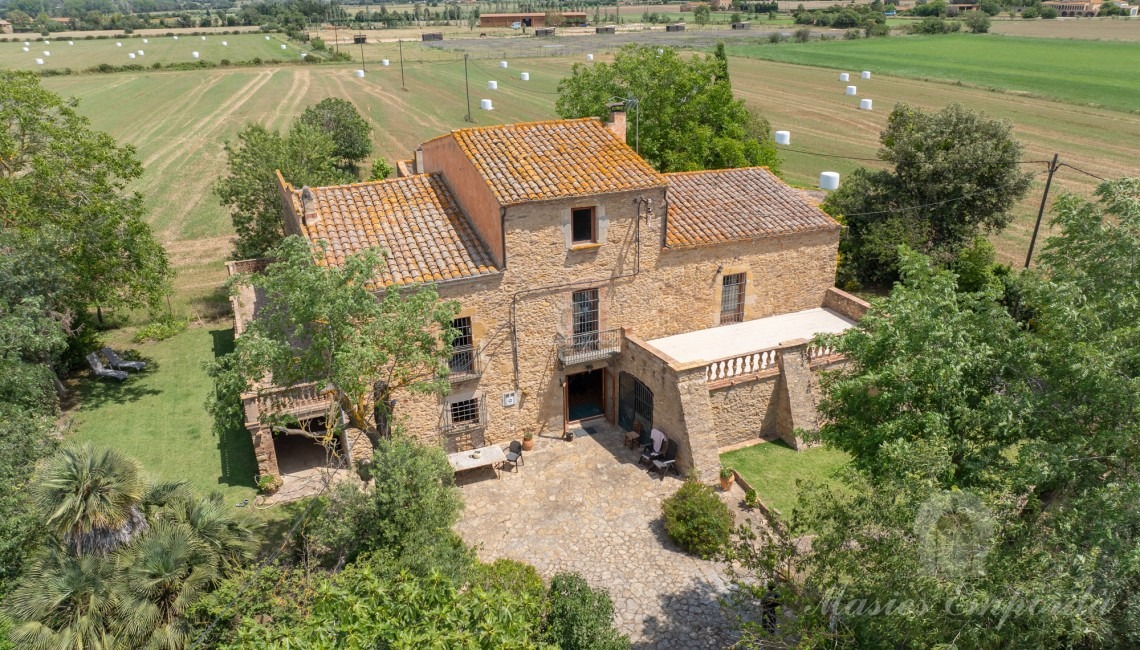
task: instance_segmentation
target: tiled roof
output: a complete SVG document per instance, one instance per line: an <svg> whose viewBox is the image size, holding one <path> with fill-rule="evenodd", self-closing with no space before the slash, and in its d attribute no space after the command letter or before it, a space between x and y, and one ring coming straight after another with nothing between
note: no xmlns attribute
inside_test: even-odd
<svg viewBox="0 0 1140 650"><path fill-rule="evenodd" d="M815 206L803 195L787 185L764 167L665 174L668 180L668 224L665 243L671 247L697 246L786 234L835 229L839 228L838 223Z"/></svg>
<svg viewBox="0 0 1140 650"><path fill-rule="evenodd" d="M340 265L352 254L371 247L381 247L387 251L387 266L378 281L384 285L439 281L470 277L497 272L487 249L476 235L438 174L423 174L388 180L339 186L311 188L320 218L314 225L301 225L302 233L312 241L327 241L323 262L328 265ZM302 216L301 190L294 190L293 201L297 214Z"/></svg>
<svg viewBox="0 0 1140 650"><path fill-rule="evenodd" d="M593 118L498 125L457 130L445 137L454 137L460 148L473 163L501 204L505 205L664 186L665 179L601 122Z"/></svg>

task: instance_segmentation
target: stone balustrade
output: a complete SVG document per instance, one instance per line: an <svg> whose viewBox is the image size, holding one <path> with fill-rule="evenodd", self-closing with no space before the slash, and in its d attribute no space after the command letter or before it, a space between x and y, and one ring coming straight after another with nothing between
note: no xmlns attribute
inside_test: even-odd
<svg viewBox="0 0 1140 650"><path fill-rule="evenodd" d="M706 368L706 380L710 383L717 382L742 376L752 375L769 370L777 369L777 348L772 349L752 352L710 362Z"/></svg>

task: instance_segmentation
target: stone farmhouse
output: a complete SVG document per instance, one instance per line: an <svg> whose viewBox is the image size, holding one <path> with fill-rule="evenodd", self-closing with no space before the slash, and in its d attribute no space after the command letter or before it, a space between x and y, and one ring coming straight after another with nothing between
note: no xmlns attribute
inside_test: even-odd
<svg viewBox="0 0 1140 650"><path fill-rule="evenodd" d="M677 444L677 464L711 480L719 469L718 447L778 435L798 446L797 432L816 428L815 370L838 359L809 341L819 332L841 332L863 317L867 304L833 287L840 227L807 194L789 187L765 168L660 174L625 144L625 113L615 112L607 123L591 118L465 128L423 142L411 159L398 163L398 178L340 186L297 189L279 178L286 232L328 244L319 264L336 265L356 251L379 246L390 252L382 284L434 283L441 297L458 301L450 393L436 397L399 396L392 413L419 439L455 451L534 436L561 436L600 418L625 430L658 428ZM283 435L274 436L258 419L267 403L253 392L245 397L246 417L261 471L276 475ZM292 396L284 407L301 419L325 414L325 403L312 387L281 387ZM263 298L250 293L234 297L235 334L239 336ZM356 459L371 453L367 439L360 435L340 441ZM231 273L258 269L259 261L230 262Z"/></svg>

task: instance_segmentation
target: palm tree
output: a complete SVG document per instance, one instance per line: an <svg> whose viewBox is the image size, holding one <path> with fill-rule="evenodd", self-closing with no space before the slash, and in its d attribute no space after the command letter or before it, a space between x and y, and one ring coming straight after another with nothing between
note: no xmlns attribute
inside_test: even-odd
<svg viewBox="0 0 1140 650"><path fill-rule="evenodd" d="M178 650L185 646L190 627L185 615L189 607L201 596L209 590L219 577L217 558L211 548L197 536L189 526L179 522L159 521L145 534L136 539L119 554L119 574L116 581L122 604L113 625L130 647Z"/></svg>
<svg viewBox="0 0 1140 650"><path fill-rule="evenodd" d="M21 584L8 598L6 615L16 623L9 636L17 648L32 650L110 650L119 646L107 625L116 611L116 595L113 587L114 565L103 556L90 554L73 555L65 549L54 547L43 552L22 579Z"/></svg>
<svg viewBox="0 0 1140 650"><path fill-rule="evenodd" d="M226 568L236 567L252 557L254 548L254 535L247 521L235 517L233 508L227 506L220 495L216 493L208 496L189 496L171 501L160 515L162 519L181 523L187 526L214 556L219 566Z"/></svg>
<svg viewBox="0 0 1140 650"><path fill-rule="evenodd" d="M114 449L98 449L89 444L64 449L49 460L32 487L32 497L45 517L45 522L76 555L92 552L105 554L128 542L148 525L139 507L145 490L138 463Z"/></svg>

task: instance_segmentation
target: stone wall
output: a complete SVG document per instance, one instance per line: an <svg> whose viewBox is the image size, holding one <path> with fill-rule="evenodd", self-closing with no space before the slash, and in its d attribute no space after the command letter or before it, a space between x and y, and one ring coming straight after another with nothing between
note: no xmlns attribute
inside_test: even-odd
<svg viewBox="0 0 1140 650"><path fill-rule="evenodd" d="M718 448L776 435L776 397L779 371L775 370L759 375L755 375L709 389Z"/></svg>
<svg viewBox="0 0 1140 650"><path fill-rule="evenodd" d="M678 445L677 468L682 475L693 468L702 481L712 482L718 477L719 465L713 411L705 378L704 363L679 364L635 335L627 331L620 357L611 366L616 373L626 372L640 380L653 394L653 427L659 429Z"/></svg>
<svg viewBox="0 0 1140 650"><path fill-rule="evenodd" d="M835 287L829 287L825 294L822 306L839 313L855 321L861 320L870 307L869 303Z"/></svg>

